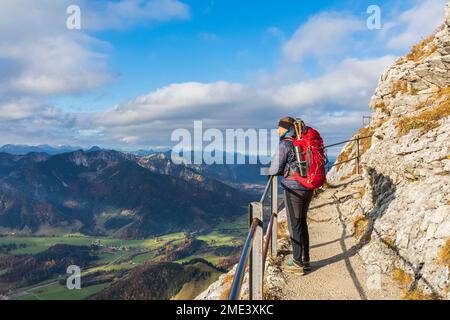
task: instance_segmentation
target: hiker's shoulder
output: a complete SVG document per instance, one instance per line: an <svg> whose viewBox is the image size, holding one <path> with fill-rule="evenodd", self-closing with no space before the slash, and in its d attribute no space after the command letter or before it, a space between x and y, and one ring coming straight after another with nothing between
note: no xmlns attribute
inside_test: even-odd
<svg viewBox="0 0 450 320"><path fill-rule="evenodd" d="M280 148L281 152L285 152L286 153L290 151L293 147L293 140L285 139L284 139L280 141Z"/></svg>
<svg viewBox="0 0 450 320"><path fill-rule="evenodd" d="M291 146L293 143L294 139L292 138L285 138L280 141L280 145L287 146Z"/></svg>

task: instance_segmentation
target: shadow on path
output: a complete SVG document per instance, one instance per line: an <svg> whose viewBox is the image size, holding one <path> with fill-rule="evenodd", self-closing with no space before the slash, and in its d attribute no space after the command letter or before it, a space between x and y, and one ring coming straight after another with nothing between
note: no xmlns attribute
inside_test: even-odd
<svg viewBox="0 0 450 320"><path fill-rule="evenodd" d="M347 225L344 220L340 205L349 199L349 196L337 198L336 194L339 190L332 196L334 204L338 213L338 217L342 228L341 236L338 240L342 250L340 254L324 259L312 263L313 268L313 272L325 266L344 260L348 272L361 299L367 300L367 296L361 283L351 263L350 258L356 255L365 244L369 241L374 228L374 223L377 218L382 216L386 211L390 203L395 197L396 188L392 181L389 177L379 174L373 169L369 169L369 175L372 180L372 198L374 205L374 209L366 216L369 220L368 226L358 243L348 248L345 240L354 235L347 231ZM356 178L347 183L333 187L337 189L341 187L345 187L362 179ZM383 197L378 196L383 193Z"/></svg>
<svg viewBox="0 0 450 320"><path fill-rule="evenodd" d="M330 241L314 245L310 246L310 250L311 249L317 248L329 245L337 242L342 240L342 238L340 238ZM352 235L348 235L344 238L347 239L352 237Z"/></svg>

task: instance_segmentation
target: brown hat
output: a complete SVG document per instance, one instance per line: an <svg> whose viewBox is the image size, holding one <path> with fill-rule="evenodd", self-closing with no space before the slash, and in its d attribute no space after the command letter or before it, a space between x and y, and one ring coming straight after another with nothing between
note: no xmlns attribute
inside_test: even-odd
<svg viewBox="0 0 450 320"><path fill-rule="evenodd" d="M279 122L278 126L284 128L288 130L294 127L295 119L291 117L283 117Z"/></svg>

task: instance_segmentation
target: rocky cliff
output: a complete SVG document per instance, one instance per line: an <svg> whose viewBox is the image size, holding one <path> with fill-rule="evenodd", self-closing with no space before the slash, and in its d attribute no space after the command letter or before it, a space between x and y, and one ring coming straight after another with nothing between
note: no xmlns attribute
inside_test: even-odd
<svg viewBox="0 0 450 320"><path fill-rule="evenodd" d="M357 232L365 245L359 253L370 271L390 273L403 282L406 290L423 296L449 298L450 220L450 159L449 152L450 138L450 1L446 8L445 21L433 35L413 47L412 51L383 73L371 101L372 114L371 125L358 132L359 136L374 135L371 139L364 140L361 145L363 153L361 167L364 180L360 192L363 198L353 200L346 205L353 210L347 210L346 221L353 224L355 229L364 229ZM357 170L354 161L333 168L328 177L329 184L338 184L352 178ZM338 162L355 157L354 143L348 143L338 157Z"/></svg>

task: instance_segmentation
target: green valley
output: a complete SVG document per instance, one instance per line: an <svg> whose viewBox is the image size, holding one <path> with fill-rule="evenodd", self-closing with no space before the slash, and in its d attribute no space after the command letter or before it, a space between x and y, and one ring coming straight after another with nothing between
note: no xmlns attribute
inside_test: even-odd
<svg viewBox="0 0 450 320"><path fill-rule="evenodd" d="M124 240L111 237L95 237L78 234L50 237L18 237L10 236L0 237L0 297L21 300L74 300L87 299L98 294L101 298L103 291L126 278L136 269L154 267L160 265L163 269L167 264L174 263L183 267L187 274L192 274L192 278L183 278L177 292L171 292L172 299L191 298L203 290L221 274L235 263L246 230L247 216L241 216L232 221L222 221L213 230L203 233L173 233L142 240ZM58 259L53 257L53 252L61 246L64 250L75 251L79 248L89 248L89 259L82 268L82 290L69 290L66 286L66 273L60 270L66 270L68 264L58 269L47 268L58 263ZM40 275L49 273L47 278L35 278L31 272L26 281L15 276L10 267L16 263L20 263L24 259L32 259ZM66 260L61 260L61 264L73 260ZM52 273L52 269L60 271ZM127 290L125 285L121 290Z"/></svg>

